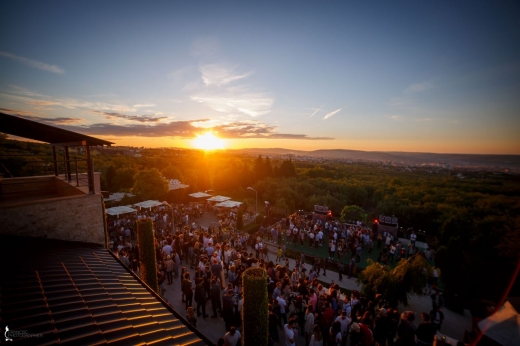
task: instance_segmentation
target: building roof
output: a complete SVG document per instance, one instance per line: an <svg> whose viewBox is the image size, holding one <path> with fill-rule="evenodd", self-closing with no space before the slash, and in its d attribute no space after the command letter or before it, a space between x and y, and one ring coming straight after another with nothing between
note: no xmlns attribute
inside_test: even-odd
<svg viewBox="0 0 520 346"><path fill-rule="evenodd" d="M114 143L103 140L75 132L59 128L27 119L3 113L0 113L0 132L47 143L56 145L79 146L83 145L92 146L97 146L110 145Z"/></svg>
<svg viewBox="0 0 520 346"><path fill-rule="evenodd" d="M2 333L7 325L10 331L24 331L33 337L13 338L13 345L81 344L142 345L146 344L161 345L196 345L213 344L201 334L187 325L186 321L164 302L153 294L130 273L110 252L99 245L33 238L0 236L0 264L2 271L2 282L0 286L0 319L2 323Z"/></svg>

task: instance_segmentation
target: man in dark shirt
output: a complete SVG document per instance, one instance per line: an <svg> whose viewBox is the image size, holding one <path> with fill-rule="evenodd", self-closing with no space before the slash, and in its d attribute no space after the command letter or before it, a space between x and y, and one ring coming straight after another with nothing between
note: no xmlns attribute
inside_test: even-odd
<svg viewBox="0 0 520 346"><path fill-rule="evenodd" d="M278 316L273 312L273 308L271 304L269 304L269 313L268 318L269 334L272 339L276 342L279 341L278 329L277 327L279 322L278 320Z"/></svg>
<svg viewBox="0 0 520 346"><path fill-rule="evenodd" d="M222 301L223 303L222 316L225 322L226 330L230 330L229 329L233 324L234 303L232 299L233 295L233 291L234 290L230 289L223 295L223 299Z"/></svg>
<svg viewBox="0 0 520 346"><path fill-rule="evenodd" d="M420 315L424 323L419 324L416 331L417 342L418 346L424 346L428 345L429 346L433 344L434 337L436 334L436 326L430 322L430 315L424 312Z"/></svg>
<svg viewBox="0 0 520 346"><path fill-rule="evenodd" d="M217 311L221 313L222 313L221 300L220 296L221 292L221 288L215 278L211 282L211 291L210 296L211 294L211 300L212 304L213 314L212 318L216 318L217 316Z"/></svg>

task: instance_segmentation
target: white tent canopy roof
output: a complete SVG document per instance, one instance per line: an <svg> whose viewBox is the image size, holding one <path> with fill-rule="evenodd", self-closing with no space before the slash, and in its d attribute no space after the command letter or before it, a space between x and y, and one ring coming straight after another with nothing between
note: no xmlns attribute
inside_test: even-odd
<svg viewBox="0 0 520 346"><path fill-rule="evenodd" d="M478 326L483 334L494 340L504 346L512 346L520 344L520 316L509 301L506 301L503 306L498 309L494 314L479 322L478 321Z"/></svg>
<svg viewBox="0 0 520 346"><path fill-rule="evenodd" d="M105 203L106 202L111 201L118 201L122 199L125 195L128 197L132 197L136 196L130 193L112 193L114 194L110 194L108 198L104 198Z"/></svg>
<svg viewBox="0 0 520 346"><path fill-rule="evenodd" d="M173 180L169 180L169 186L170 190L182 189L185 188L189 187L189 185L182 184L179 180L175 179L171 179Z"/></svg>
<svg viewBox="0 0 520 346"><path fill-rule="evenodd" d="M116 207L108 208L105 210L107 215L118 215L128 213L136 212L138 211L134 209L126 206L118 206Z"/></svg>
<svg viewBox="0 0 520 346"><path fill-rule="evenodd" d="M231 199L230 197L222 196L218 195L207 199L207 201L216 202L223 202Z"/></svg>
<svg viewBox="0 0 520 346"><path fill-rule="evenodd" d="M152 200L148 200L143 202L135 203L134 206L135 206L143 208L149 208L158 206L163 205L163 203L158 201Z"/></svg>
<svg viewBox="0 0 520 346"><path fill-rule="evenodd" d="M222 207L229 208L238 207L243 203L235 201L228 200L217 204L215 205L218 207Z"/></svg>
<svg viewBox="0 0 520 346"><path fill-rule="evenodd" d="M197 198L211 197L211 195L203 192L202 192L198 192L194 193L188 195L195 198Z"/></svg>

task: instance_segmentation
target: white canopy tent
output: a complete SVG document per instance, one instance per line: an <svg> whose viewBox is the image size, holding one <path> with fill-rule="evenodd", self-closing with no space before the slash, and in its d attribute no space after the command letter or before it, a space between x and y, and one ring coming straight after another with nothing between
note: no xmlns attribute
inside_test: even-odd
<svg viewBox="0 0 520 346"><path fill-rule="evenodd" d="M135 197L135 195L128 193L112 193L114 194L110 194L108 198L104 198L105 203L106 202L111 201L120 201L125 195L128 197Z"/></svg>
<svg viewBox="0 0 520 346"><path fill-rule="evenodd" d="M223 202L222 202L215 205L216 207L220 207L231 208L238 207L243 203L235 201L228 200Z"/></svg>
<svg viewBox="0 0 520 346"><path fill-rule="evenodd" d="M113 216L118 215L129 213L137 212L138 211L134 209L126 206L118 206L116 207L108 208L105 210L106 214L111 215Z"/></svg>
<svg viewBox="0 0 520 346"><path fill-rule="evenodd" d="M223 202L231 199L230 197L222 196L218 195L207 199L207 201L214 202Z"/></svg>
<svg viewBox="0 0 520 346"><path fill-rule="evenodd" d="M503 306L498 309L494 314L479 322L478 321L478 326L483 334L504 346L520 345L520 315L514 308L510 302L506 301Z"/></svg>
<svg viewBox="0 0 520 346"><path fill-rule="evenodd" d="M194 193L188 195L195 198L197 198L211 197L211 195L203 192L202 192L198 192Z"/></svg>
<svg viewBox="0 0 520 346"><path fill-rule="evenodd" d="M148 201L138 202L140 203L135 203L134 206L144 208L149 208L158 206L163 205L163 202L161 202L153 200L146 200Z"/></svg>
<svg viewBox="0 0 520 346"><path fill-rule="evenodd" d="M174 190L181 189L189 187L189 185L182 184L179 180L175 179L171 179L173 180L169 180L169 188L170 190Z"/></svg>

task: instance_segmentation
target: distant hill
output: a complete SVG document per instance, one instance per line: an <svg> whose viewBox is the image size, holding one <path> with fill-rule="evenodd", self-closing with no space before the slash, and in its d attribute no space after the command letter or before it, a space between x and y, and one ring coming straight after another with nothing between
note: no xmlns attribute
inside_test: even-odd
<svg viewBox="0 0 520 346"><path fill-rule="evenodd" d="M274 156L292 155L305 156L313 158L322 158L360 161L389 162L410 165L433 164L444 164L453 167L482 167L502 169L511 169L516 170L520 169L520 155L506 155L448 154L428 153L406 152L393 152L367 151L336 149L307 151L278 148L250 148L246 149L239 149L234 151L253 155Z"/></svg>

